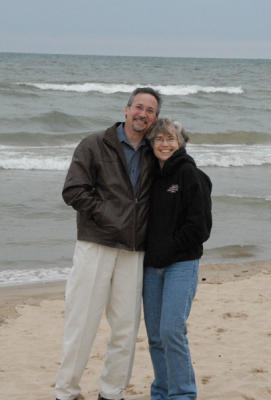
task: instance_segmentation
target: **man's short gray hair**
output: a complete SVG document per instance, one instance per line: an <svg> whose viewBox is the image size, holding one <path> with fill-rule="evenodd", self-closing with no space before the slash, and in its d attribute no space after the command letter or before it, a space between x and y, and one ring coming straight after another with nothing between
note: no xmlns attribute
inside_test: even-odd
<svg viewBox="0 0 271 400"><path fill-rule="evenodd" d="M171 135L170 128L172 128L175 130L180 147L185 147L189 139L189 137L185 130L180 122L168 119L169 118L159 118L153 126L150 132L147 137L150 141L153 146L153 144L154 138L160 133L164 134L168 134Z"/></svg>
<svg viewBox="0 0 271 400"><path fill-rule="evenodd" d="M162 103L162 99L160 93L157 91L150 87L138 87L132 92L128 100L127 105L129 107L131 107L132 104L136 95L142 93L149 94L153 96L156 100L158 104L157 110L156 113L157 117L159 115Z"/></svg>

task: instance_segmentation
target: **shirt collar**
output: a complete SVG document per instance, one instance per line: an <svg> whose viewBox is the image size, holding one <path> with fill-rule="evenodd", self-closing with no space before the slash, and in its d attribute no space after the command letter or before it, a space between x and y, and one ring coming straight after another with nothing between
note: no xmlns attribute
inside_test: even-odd
<svg viewBox="0 0 271 400"><path fill-rule="evenodd" d="M122 123L117 126L117 136L120 142L125 143L129 146L133 148L133 147L129 141L126 135L124 127L124 123ZM144 138L143 138L140 143L137 149L141 148L141 147L146 145L147 143L146 139Z"/></svg>

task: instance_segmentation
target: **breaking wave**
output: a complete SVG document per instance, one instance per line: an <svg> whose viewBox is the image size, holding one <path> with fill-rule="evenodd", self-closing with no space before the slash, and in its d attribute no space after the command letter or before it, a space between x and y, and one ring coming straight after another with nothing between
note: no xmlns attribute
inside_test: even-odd
<svg viewBox="0 0 271 400"><path fill-rule="evenodd" d="M161 95L176 96L180 96L193 95L199 93L214 94L214 93L237 94L241 94L244 92L241 86L223 86L219 87L213 86L187 85L157 85L157 86L149 84L145 85L137 84L124 84L90 82L82 83L30 83L18 83L21 85L36 88L42 90L62 91L83 93L92 92L100 92L105 94L124 93L131 93L136 87L145 86L150 86L155 89L160 91Z"/></svg>

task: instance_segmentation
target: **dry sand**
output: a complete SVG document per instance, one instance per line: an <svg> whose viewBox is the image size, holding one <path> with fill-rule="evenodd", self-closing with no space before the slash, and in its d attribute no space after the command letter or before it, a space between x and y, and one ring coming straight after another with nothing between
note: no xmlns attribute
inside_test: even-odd
<svg viewBox="0 0 271 400"><path fill-rule="evenodd" d="M198 386L199 400L271 400L271 261L262 262L200 266L200 282L188 325L188 332L193 361L195 368ZM64 319L64 283L51 285L46 284L23 287L0 289L0 399L19 400L55 400L54 389L55 377L61 356ZM143 319L139 331L133 375L125 394L126 400L148 400L150 384L153 376ZM106 320L103 318L90 359L82 379L82 396L87 400L96 400L98 391L98 382L102 367L109 330Z"/></svg>

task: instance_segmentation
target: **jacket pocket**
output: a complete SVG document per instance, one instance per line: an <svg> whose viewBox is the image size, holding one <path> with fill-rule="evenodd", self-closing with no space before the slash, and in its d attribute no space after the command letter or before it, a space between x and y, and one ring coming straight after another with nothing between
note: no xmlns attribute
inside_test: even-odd
<svg viewBox="0 0 271 400"><path fill-rule="evenodd" d="M110 209L110 206L107 200L102 200L92 213L92 218L96 225L101 228L106 228L106 230L111 231L111 232L116 229L115 228L116 223L114 223L112 212Z"/></svg>

